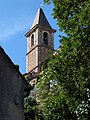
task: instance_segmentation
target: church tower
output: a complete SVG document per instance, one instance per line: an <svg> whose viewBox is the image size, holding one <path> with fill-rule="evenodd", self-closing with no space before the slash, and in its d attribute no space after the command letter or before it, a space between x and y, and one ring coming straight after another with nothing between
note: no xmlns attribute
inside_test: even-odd
<svg viewBox="0 0 90 120"><path fill-rule="evenodd" d="M27 37L27 47L26 62L26 72L29 73L33 73L37 74L40 73L41 69L41 63L46 59L49 57L49 51L53 51L54 49L54 33L57 31L53 29L52 28L49 23L42 9L40 8L39 8L36 15L33 23L30 30L24 35Z"/></svg>

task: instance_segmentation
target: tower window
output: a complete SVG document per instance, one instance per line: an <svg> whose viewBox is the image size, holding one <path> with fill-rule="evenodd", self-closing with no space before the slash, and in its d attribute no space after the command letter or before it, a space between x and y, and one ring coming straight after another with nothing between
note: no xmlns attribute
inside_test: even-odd
<svg viewBox="0 0 90 120"><path fill-rule="evenodd" d="M43 34L43 41L47 46L48 44L48 34L49 33L45 32Z"/></svg>
<svg viewBox="0 0 90 120"><path fill-rule="evenodd" d="M32 34L31 39L31 48L34 44L34 34Z"/></svg>

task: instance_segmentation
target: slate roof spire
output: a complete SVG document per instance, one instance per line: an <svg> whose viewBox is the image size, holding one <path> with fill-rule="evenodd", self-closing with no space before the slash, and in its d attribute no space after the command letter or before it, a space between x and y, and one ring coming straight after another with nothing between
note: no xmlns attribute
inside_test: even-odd
<svg viewBox="0 0 90 120"><path fill-rule="evenodd" d="M40 27L48 29L52 31L56 32L56 30L52 28L47 19L42 9L43 8L39 8L37 12L34 20L32 25L30 29L25 35L27 38L30 34L30 33L38 27Z"/></svg>
<svg viewBox="0 0 90 120"><path fill-rule="evenodd" d="M51 29L52 29L52 28L49 23L42 9L43 8L39 8L36 15L33 23L31 29L36 25L41 25L39 26L45 27Z"/></svg>

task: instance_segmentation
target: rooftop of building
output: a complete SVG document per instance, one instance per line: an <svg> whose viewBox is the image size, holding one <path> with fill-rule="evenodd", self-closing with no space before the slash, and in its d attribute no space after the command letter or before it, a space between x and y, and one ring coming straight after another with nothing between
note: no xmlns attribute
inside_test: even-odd
<svg viewBox="0 0 90 120"><path fill-rule="evenodd" d="M37 12L33 23L30 29L25 35L26 37L30 34L32 30L37 28L37 26L40 27L51 30L51 31L56 32L56 30L52 28L47 19L44 13L42 8L39 8Z"/></svg>

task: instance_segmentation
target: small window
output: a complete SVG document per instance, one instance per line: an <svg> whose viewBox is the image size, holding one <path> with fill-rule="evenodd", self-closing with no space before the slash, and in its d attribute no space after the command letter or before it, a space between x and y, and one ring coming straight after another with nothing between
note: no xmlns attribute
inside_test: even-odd
<svg viewBox="0 0 90 120"><path fill-rule="evenodd" d="M43 34L43 40L44 44L48 45L48 34L49 33L45 32Z"/></svg>
<svg viewBox="0 0 90 120"><path fill-rule="evenodd" d="M31 48L34 44L34 34L32 34L31 39Z"/></svg>

